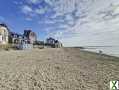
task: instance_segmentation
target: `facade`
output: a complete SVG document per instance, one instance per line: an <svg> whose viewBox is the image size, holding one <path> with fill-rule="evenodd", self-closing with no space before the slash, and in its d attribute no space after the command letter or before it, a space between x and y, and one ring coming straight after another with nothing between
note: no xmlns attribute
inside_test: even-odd
<svg viewBox="0 0 119 90"><path fill-rule="evenodd" d="M49 37L51 38L47 38L46 41L46 45L49 46L53 47L54 48L61 48L62 47L62 43L57 40L53 39L55 38Z"/></svg>
<svg viewBox="0 0 119 90"><path fill-rule="evenodd" d="M55 44L55 39L51 37L49 38L47 38L46 41L47 44L53 44L51 45Z"/></svg>
<svg viewBox="0 0 119 90"><path fill-rule="evenodd" d="M17 34L19 33L10 32L9 37L10 41L9 39L10 43L15 44L33 44L37 39L36 38L36 34L30 30L24 30L24 34Z"/></svg>
<svg viewBox="0 0 119 90"><path fill-rule="evenodd" d="M10 32L9 38L9 42L13 44L21 44L26 43L26 44L30 42L21 34L16 33L12 32Z"/></svg>
<svg viewBox="0 0 119 90"><path fill-rule="evenodd" d="M8 27L4 24L0 24L0 44L8 44L8 41L9 31Z"/></svg>
<svg viewBox="0 0 119 90"><path fill-rule="evenodd" d="M17 44L21 41L17 38L20 36L16 33L12 32L10 32L9 37L9 43L13 44Z"/></svg>
<svg viewBox="0 0 119 90"><path fill-rule="evenodd" d="M63 46L62 43L57 40L55 42L55 48L59 48Z"/></svg>
<svg viewBox="0 0 119 90"><path fill-rule="evenodd" d="M37 42L37 37L35 33L30 30L24 30L24 35L23 33L24 37L25 37L29 40L32 45L36 40Z"/></svg>
<svg viewBox="0 0 119 90"><path fill-rule="evenodd" d="M36 34L30 30L26 30L25 29L24 34L17 34L19 33L10 32L9 37L9 41L10 43L15 45L16 48L21 49L29 49L33 48L33 45L36 40Z"/></svg>

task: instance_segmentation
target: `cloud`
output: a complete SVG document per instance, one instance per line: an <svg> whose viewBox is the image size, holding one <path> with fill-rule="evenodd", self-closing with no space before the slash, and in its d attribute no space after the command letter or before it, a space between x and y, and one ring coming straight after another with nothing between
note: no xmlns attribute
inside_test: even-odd
<svg viewBox="0 0 119 90"><path fill-rule="evenodd" d="M44 26L46 29L49 24L49 28L53 26L53 24L54 24L56 23L50 20L44 20L46 19L42 20L39 20L38 23L41 27L42 25L42 29Z"/></svg>
<svg viewBox="0 0 119 90"><path fill-rule="evenodd" d="M80 4L80 2L76 3L81 5L76 7L81 7L76 9L78 13L80 12L79 17L76 23L77 24L72 27L67 28L67 30L63 31L60 37L60 38L65 45L66 46L71 46L88 45L119 45L118 38L119 31L118 30L119 28L118 23L119 17L118 13L119 13L118 9L118 5L116 6L113 4L119 1L116 1L110 0L110 2L107 0L102 0L100 1L96 0L93 2L87 1L87 3L84 3ZM68 18L70 21L71 17L70 19L68 15ZM77 14L76 16L78 16ZM89 8L86 8L87 7Z"/></svg>
<svg viewBox="0 0 119 90"><path fill-rule="evenodd" d="M27 0L28 3L36 4L42 0Z"/></svg>
<svg viewBox="0 0 119 90"><path fill-rule="evenodd" d="M23 5L21 8L22 12L25 14L32 13L33 11L31 7L27 5Z"/></svg>
<svg viewBox="0 0 119 90"><path fill-rule="evenodd" d="M39 9L35 9L35 13L38 14L44 14L46 12L46 8L44 9L37 8Z"/></svg>
<svg viewBox="0 0 119 90"><path fill-rule="evenodd" d="M48 36L52 35L52 36L57 38L61 40L66 46L93 45L103 45L101 44L108 45L108 44L113 45L111 44L119 45L119 43L117 39L118 38L119 28L118 21L119 23L119 1L115 0L30 0L30 3L27 2L22 9L24 14L33 13L39 17L38 21L39 25L43 29L47 32ZM37 16L35 16L31 18L35 18Z"/></svg>

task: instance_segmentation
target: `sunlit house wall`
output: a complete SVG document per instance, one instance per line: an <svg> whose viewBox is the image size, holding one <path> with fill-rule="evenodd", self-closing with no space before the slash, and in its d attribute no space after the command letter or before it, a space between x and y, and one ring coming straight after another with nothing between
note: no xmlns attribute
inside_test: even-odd
<svg viewBox="0 0 119 90"><path fill-rule="evenodd" d="M8 42L8 36L9 30L5 27L1 25L0 26L0 44L7 44Z"/></svg>

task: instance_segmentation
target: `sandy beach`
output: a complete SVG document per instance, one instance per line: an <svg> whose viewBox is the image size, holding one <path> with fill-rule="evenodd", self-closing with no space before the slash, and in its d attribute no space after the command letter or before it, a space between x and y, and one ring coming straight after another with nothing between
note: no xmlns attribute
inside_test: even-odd
<svg viewBox="0 0 119 90"><path fill-rule="evenodd" d="M109 90L109 81L112 80L119 80L119 69L118 71L119 65L119 58L113 57L111 57L104 55L101 56L97 54L83 51L78 48L62 48L52 49L48 48L46 49L38 49L22 51L17 51L13 50L7 51L0 51L0 90Z"/></svg>

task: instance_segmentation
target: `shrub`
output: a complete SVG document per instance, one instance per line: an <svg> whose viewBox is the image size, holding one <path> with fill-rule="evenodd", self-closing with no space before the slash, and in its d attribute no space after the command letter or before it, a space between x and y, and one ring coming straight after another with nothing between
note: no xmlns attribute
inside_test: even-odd
<svg viewBox="0 0 119 90"><path fill-rule="evenodd" d="M0 49L4 50L9 51L10 47L11 48L13 47L9 44L4 44L6 45L0 45Z"/></svg>

